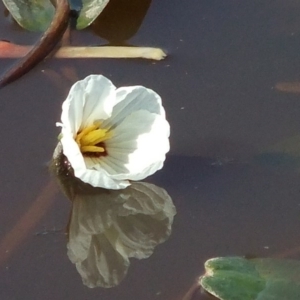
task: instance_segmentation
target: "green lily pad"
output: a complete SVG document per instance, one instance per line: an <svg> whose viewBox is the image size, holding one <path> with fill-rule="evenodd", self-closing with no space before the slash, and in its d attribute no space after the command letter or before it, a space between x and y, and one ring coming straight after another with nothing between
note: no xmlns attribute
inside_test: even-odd
<svg viewBox="0 0 300 300"><path fill-rule="evenodd" d="M98 16L103 10L106 6L108 4L109 0L82 0L82 8L80 12L79 16L77 20L76 28L80 30L85 28L89 26Z"/></svg>
<svg viewBox="0 0 300 300"><path fill-rule="evenodd" d="M4 4L11 14L12 16L19 25L24 28L31 31L45 31L49 26L52 20L55 13L55 8L50 0L3 0Z"/></svg>
<svg viewBox="0 0 300 300"><path fill-rule="evenodd" d="M300 261L294 260L273 259L269 258L251 259L247 259L239 257L229 257L225 258L215 258L208 260L205 264L206 274L199 279L200 285L208 292L222 300L296 300L300 299Z"/></svg>

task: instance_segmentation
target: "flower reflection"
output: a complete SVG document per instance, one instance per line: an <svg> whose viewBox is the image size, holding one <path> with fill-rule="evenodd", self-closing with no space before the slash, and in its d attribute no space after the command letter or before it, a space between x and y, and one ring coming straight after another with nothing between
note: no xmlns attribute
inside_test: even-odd
<svg viewBox="0 0 300 300"><path fill-rule="evenodd" d="M75 265L82 278L84 284L90 287L112 287L118 285L127 273L130 263L129 258L145 259L149 257L157 245L163 243L171 235L171 228L176 211L172 200L165 190L152 184L141 182L134 182L126 188L121 190L110 190L94 187L74 177L72 167L62 151L62 145L58 144L51 163L50 169L57 178L64 193L72 202L73 206L68 227L68 257Z"/></svg>
<svg viewBox="0 0 300 300"><path fill-rule="evenodd" d="M148 183L137 182L122 191L109 191L97 188L88 188L75 195L69 227L68 254L69 259L74 263L82 278L84 284L90 287L112 287L118 285L127 273L130 263L129 258L133 257L139 259L149 258L158 244L162 243L169 237L174 216L176 211L171 199L164 189Z"/></svg>

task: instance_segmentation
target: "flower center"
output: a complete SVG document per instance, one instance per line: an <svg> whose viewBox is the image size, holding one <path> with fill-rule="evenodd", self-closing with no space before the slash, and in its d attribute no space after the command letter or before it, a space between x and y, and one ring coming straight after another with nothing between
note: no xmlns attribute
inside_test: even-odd
<svg viewBox="0 0 300 300"><path fill-rule="evenodd" d="M108 130L110 129L102 129L100 128L101 122L95 122L94 124L83 129L78 132L76 137L75 140L79 147L81 152L85 155L90 156L95 156L97 157L108 154L106 152L104 141L110 138L112 134Z"/></svg>

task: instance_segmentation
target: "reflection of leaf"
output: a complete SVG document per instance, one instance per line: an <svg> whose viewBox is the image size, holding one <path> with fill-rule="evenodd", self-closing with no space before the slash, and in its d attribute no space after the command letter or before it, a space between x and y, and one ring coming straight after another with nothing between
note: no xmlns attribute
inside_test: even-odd
<svg viewBox="0 0 300 300"><path fill-rule="evenodd" d="M78 17L77 22L76 28L79 29L83 29L90 25L97 17L103 10L107 4L108 4L109 0L82 0L82 6L83 6Z"/></svg>
<svg viewBox="0 0 300 300"><path fill-rule="evenodd" d="M110 44L115 45L126 45L126 41L133 37L139 29L143 21L150 6L152 0L110 0L104 11L97 18L92 25L92 29L94 33L107 40Z"/></svg>
<svg viewBox="0 0 300 300"><path fill-rule="evenodd" d="M300 262L293 260L285 260L265 258L266 259L247 259L239 257L230 257L226 258L215 258L208 260L205 264L206 274L200 278L200 284L206 291L223 300L295 300L300 299Z"/></svg>
<svg viewBox="0 0 300 300"><path fill-rule="evenodd" d="M28 30L33 31L45 31L49 26L52 20L55 13L55 9L53 5L50 0L3 0L3 2L13 17L19 25Z"/></svg>
<svg viewBox="0 0 300 300"><path fill-rule="evenodd" d="M169 195L162 189L154 185L145 183L134 183L124 190L110 191L97 188L83 188L75 194L69 229L68 255L71 261L76 264L77 269L81 276L84 284L90 287L111 287L119 284L126 274L130 263L128 259L132 257L140 259L149 257L153 252L155 247L166 240L171 232L171 227L176 210Z"/></svg>
<svg viewBox="0 0 300 300"><path fill-rule="evenodd" d="M269 152L283 153L288 154L295 157L300 157L300 135L296 135L288 138L276 144L271 147Z"/></svg>
<svg viewBox="0 0 300 300"><path fill-rule="evenodd" d="M275 85L275 89L282 92L295 93L300 93L300 82L280 82Z"/></svg>
<svg viewBox="0 0 300 300"><path fill-rule="evenodd" d="M296 157L288 154L277 152L278 153L274 152L275 153L269 152L271 153L263 153L258 155L254 157L254 161L259 164L274 167L281 167L295 169L293 168L298 168L300 165L300 157Z"/></svg>
<svg viewBox="0 0 300 300"><path fill-rule="evenodd" d="M262 153L256 156L255 159L258 163L263 164L274 166L299 167L300 163L300 135L296 135L288 138L272 146L267 149Z"/></svg>

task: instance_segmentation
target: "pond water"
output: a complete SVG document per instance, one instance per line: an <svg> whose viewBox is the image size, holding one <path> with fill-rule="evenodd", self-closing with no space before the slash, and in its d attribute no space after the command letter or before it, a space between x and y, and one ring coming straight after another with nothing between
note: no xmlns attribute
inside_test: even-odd
<svg viewBox="0 0 300 300"><path fill-rule="evenodd" d="M0 236L0 299L115 299L182 299L194 282L204 271L204 262L211 257L222 256L248 255L256 257L300 257L299 235L300 217L300 95L283 82L294 82L293 87L300 85L300 62L299 41L300 35L299 2L294 0L256 1L174 0L156 1L141 1L139 10L133 5L128 11L123 7L122 17L117 18L123 25L111 26L104 17L91 28L80 32L71 31L71 45L99 45L123 43L138 46L162 47L169 54L165 60L157 62L143 60L91 59L61 60L50 58L41 63L21 79L0 90L1 163L0 174L1 185ZM61 107L71 85L90 74L102 74L111 79L116 86L141 85L151 88L161 95L171 127L171 149L162 170L145 180L165 189L172 198L177 211L169 239L155 248L153 255L143 260L132 259L127 275L120 285L110 289L86 287L67 254L65 229L69 221L71 204L59 190L48 170L48 165L57 142L59 132L54 123L60 119ZM33 44L39 34L23 31L11 20L1 2L0 7L0 38L20 44ZM0 71L3 72L15 61L8 59L0 59ZM200 291L193 299L213 299Z"/></svg>

